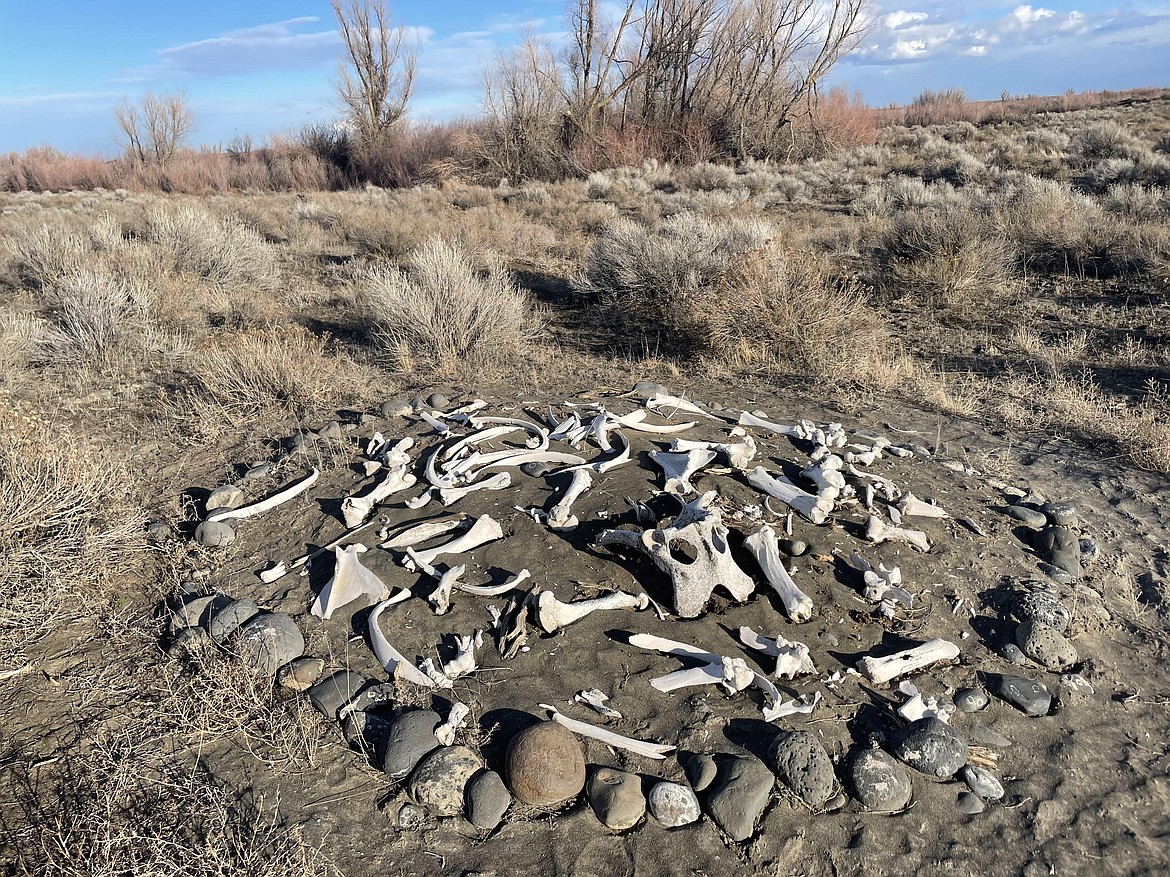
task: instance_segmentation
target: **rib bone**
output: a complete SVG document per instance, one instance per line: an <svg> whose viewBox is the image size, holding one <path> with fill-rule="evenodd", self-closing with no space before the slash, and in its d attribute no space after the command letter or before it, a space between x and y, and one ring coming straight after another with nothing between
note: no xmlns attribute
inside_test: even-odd
<svg viewBox="0 0 1170 877"><path fill-rule="evenodd" d="M387 641L379 626L379 618L385 609L410 597L410 590L403 590L376 605L370 614L368 621L368 627L372 648L378 660L391 676L427 688L434 688L434 682L412 664Z"/></svg>
<svg viewBox="0 0 1170 877"><path fill-rule="evenodd" d="M300 480L289 485L266 498L255 503L235 509L220 509L207 516L206 520L210 522L229 520L236 520L249 518L270 510L292 499L309 488L319 478L319 470L314 467L310 474Z"/></svg>
<svg viewBox="0 0 1170 877"><path fill-rule="evenodd" d="M462 487L440 488L439 497L444 506L449 506L473 492L481 490L500 490L511 486L511 474L504 472L481 480L469 485Z"/></svg>
<svg viewBox="0 0 1170 877"><path fill-rule="evenodd" d="M576 499L593 485L592 477L587 469L579 469L574 472L572 479L560 501L553 507L548 516L548 526L555 530L570 530L576 527L578 523L577 517L571 515L571 508Z"/></svg>
<svg viewBox="0 0 1170 877"><path fill-rule="evenodd" d="M632 753L659 760L664 759L666 755L675 750L676 747L636 740L584 722L568 718L560 713L555 707L545 704L538 704L541 708L549 711L551 719L576 734L594 739L611 746L623 749Z"/></svg>

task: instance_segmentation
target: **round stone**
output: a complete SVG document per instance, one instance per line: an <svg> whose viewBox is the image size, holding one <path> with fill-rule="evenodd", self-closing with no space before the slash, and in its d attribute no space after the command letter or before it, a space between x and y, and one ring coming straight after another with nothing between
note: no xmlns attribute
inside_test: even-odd
<svg viewBox="0 0 1170 877"><path fill-rule="evenodd" d="M1056 583L1062 585L1071 585L1076 582L1076 577L1063 567L1046 561L1043 561L1038 564L1038 569Z"/></svg>
<svg viewBox="0 0 1170 877"><path fill-rule="evenodd" d="M411 803L404 803L398 810L396 817L397 826L400 830L407 831L414 831L420 829L425 821L425 811L420 807Z"/></svg>
<svg viewBox="0 0 1170 877"><path fill-rule="evenodd" d="M796 557L804 555L808 551L809 547L807 543L801 540L795 539L780 539L778 543L779 549L786 554L792 557Z"/></svg>
<svg viewBox="0 0 1170 877"><path fill-rule="evenodd" d="M1055 526L1074 527L1079 523L1077 508L1070 502L1050 501L1041 505L1040 510L1045 515L1048 522Z"/></svg>
<svg viewBox="0 0 1170 877"><path fill-rule="evenodd" d="M1025 655L1048 669L1057 671L1067 669L1077 662L1078 658L1076 650L1058 630L1045 624L1029 621L1019 625L1016 632L1017 643Z"/></svg>
<svg viewBox="0 0 1170 877"><path fill-rule="evenodd" d="M691 788L679 783L663 781L655 784L651 789L648 796L648 809L653 818L665 827L670 828L680 827L697 821L701 814L699 802Z"/></svg>
<svg viewBox="0 0 1170 877"><path fill-rule="evenodd" d="M182 603L172 610L170 621L170 632L175 635L184 629L194 627L206 627L208 619L215 611L230 604L231 598L224 595L205 595L185 598Z"/></svg>
<svg viewBox="0 0 1170 877"><path fill-rule="evenodd" d="M963 712L973 713L985 708L989 701L988 694L981 688L968 688L957 692L953 699L956 708Z"/></svg>
<svg viewBox="0 0 1170 877"><path fill-rule="evenodd" d="M334 672L314 684L308 690L308 695L313 706L327 718L336 719L338 710L355 697L358 693L369 681L364 675L348 669L343 669Z"/></svg>
<svg viewBox="0 0 1170 877"><path fill-rule="evenodd" d="M1007 511L1010 516L1020 521L1030 527L1037 529L1044 527L1048 522L1047 518L1041 511L1026 505L1017 504L1008 507Z"/></svg>
<svg viewBox="0 0 1170 877"><path fill-rule="evenodd" d="M249 468L243 475L241 480L246 482L261 479L271 474L273 467L272 462L262 462Z"/></svg>
<svg viewBox="0 0 1170 877"><path fill-rule="evenodd" d="M483 770L476 774L467 785L465 799L468 820L478 828L488 831L495 829L501 822L512 800L511 795L499 774L490 770Z"/></svg>
<svg viewBox="0 0 1170 877"><path fill-rule="evenodd" d="M164 521L156 521L148 524L146 534L149 541L156 544L164 542L171 537L173 531L169 524Z"/></svg>
<svg viewBox="0 0 1170 877"><path fill-rule="evenodd" d="M849 782L855 796L867 809L882 812L894 812L902 810L909 804L912 793L912 784L909 775L890 755L879 749L858 750L848 760L846 770Z"/></svg>
<svg viewBox="0 0 1170 877"><path fill-rule="evenodd" d="M963 768L962 777L970 790L981 798L989 800L1000 800L1004 794L1004 789L1000 780L990 771L978 765L968 764Z"/></svg>
<svg viewBox="0 0 1170 877"><path fill-rule="evenodd" d="M1000 647L1000 652L1003 657L1011 663L1021 666L1026 665L1027 659L1022 650L1014 643L1005 643Z"/></svg>
<svg viewBox="0 0 1170 877"><path fill-rule="evenodd" d="M349 713L342 722L343 736L350 747L375 761L384 753L389 733L390 723L385 719L372 713L360 710L356 710Z"/></svg>
<svg viewBox="0 0 1170 877"><path fill-rule="evenodd" d="M167 648L167 652L172 658L179 659L187 658L198 659L212 653L214 649L214 644L206 630L201 627L189 627L179 631Z"/></svg>
<svg viewBox="0 0 1170 877"><path fill-rule="evenodd" d="M976 815L983 812L985 808L983 800L970 792L965 791L958 794L956 802L956 806L959 812L968 815Z"/></svg>
<svg viewBox="0 0 1170 877"><path fill-rule="evenodd" d="M1070 612L1053 593L1038 588L1022 595L1014 602L1012 613L1020 622L1039 622L1055 629L1062 634L1067 631L1071 618Z"/></svg>
<svg viewBox="0 0 1170 877"><path fill-rule="evenodd" d="M755 825L769 801L776 777L763 762L753 756L729 756L720 761L718 774L707 797L707 809L716 825L737 843L748 839L755 830Z"/></svg>
<svg viewBox="0 0 1170 877"><path fill-rule="evenodd" d="M333 440L341 440L343 433L342 428L339 422L335 420L324 425L316 431L317 436L321 438Z"/></svg>
<svg viewBox="0 0 1170 877"><path fill-rule="evenodd" d="M260 613L260 608L252 599L242 598L234 601L212 613L207 626L208 631L214 641L221 644L245 623Z"/></svg>
<svg viewBox="0 0 1170 877"><path fill-rule="evenodd" d="M265 613L256 616L240 627L236 643L236 650L241 659L256 672L273 678L280 667L304 654L305 644L303 635L291 617L282 613Z"/></svg>
<svg viewBox="0 0 1170 877"><path fill-rule="evenodd" d="M432 408L437 409L445 409L450 403L449 397L441 393L436 392L429 395L426 400L426 404Z"/></svg>
<svg viewBox="0 0 1170 877"><path fill-rule="evenodd" d="M900 731L894 739L894 754L905 763L924 774L941 779L950 778L966 764L968 753L968 742L948 725L933 717L927 717L913 722Z"/></svg>
<svg viewBox="0 0 1170 877"><path fill-rule="evenodd" d="M556 722L544 721L526 728L514 736L509 744L505 761L505 777L514 795L524 803L539 806L551 806L564 802L580 793L585 784L585 770L583 753L579 743L572 733Z"/></svg>
<svg viewBox="0 0 1170 877"><path fill-rule="evenodd" d="M380 414L386 418L398 416L403 416L412 413L414 409L410 401L402 399L393 399L383 402L379 407Z"/></svg>
<svg viewBox="0 0 1170 877"><path fill-rule="evenodd" d="M421 411L423 409L427 406L425 400L420 396L416 396L410 400L410 405L413 412Z"/></svg>
<svg viewBox="0 0 1170 877"><path fill-rule="evenodd" d="M230 521L204 521L197 526L194 536L198 543L206 547L226 547L231 545L235 539L234 529Z"/></svg>
<svg viewBox="0 0 1170 877"><path fill-rule="evenodd" d="M1016 707L1029 716L1037 717L1047 715L1051 707L1052 698L1050 692L1040 683L1025 677L1010 675L993 676L989 688L993 694Z"/></svg>
<svg viewBox="0 0 1170 877"><path fill-rule="evenodd" d="M400 779L408 775L426 755L440 746L433 730L443 721L433 710L411 710L400 715L392 722L388 735L381 768L393 779Z"/></svg>
<svg viewBox="0 0 1170 877"><path fill-rule="evenodd" d="M646 802L642 794L640 777L636 774L607 767L600 767L593 772L588 781L586 789L590 804L599 821L609 829L619 831L631 828L638 823L646 812Z"/></svg>
<svg viewBox="0 0 1170 877"><path fill-rule="evenodd" d="M635 397L643 400L652 398L657 395L670 395L668 389L659 383L647 381L638 381L634 387L632 393Z"/></svg>
<svg viewBox="0 0 1170 877"><path fill-rule="evenodd" d="M277 683L283 687L299 692L308 690L320 677L324 667L324 659L317 657L300 657L281 667L277 674Z"/></svg>
<svg viewBox="0 0 1170 877"><path fill-rule="evenodd" d="M715 779L717 772L717 764L711 756L701 753L695 753L687 760L684 767L688 780L695 791L702 791L708 788Z"/></svg>
<svg viewBox="0 0 1170 877"><path fill-rule="evenodd" d="M205 507L209 513L217 509L235 509L241 504L244 498L243 491L234 484L228 484L217 488L211 492L206 501Z"/></svg>
<svg viewBox="0 0 1170 877"><path fill-rule="evenodd" d="M836 779L831 759L819 741L813 734L802 731L782 732L774 739L767 753L767 763L785 784L795 792L809 807L820 808L836 791Z"/></svg>
<svg viewBox="0 0 1170 877"><path fill-rule="evenodd" d="M473 775L483 768L482 760L475 752L464 746L440 747L423 758L410 776L409 791L411 798L430 812L440 816L458 816L463 810L466 788Z"/></svg>

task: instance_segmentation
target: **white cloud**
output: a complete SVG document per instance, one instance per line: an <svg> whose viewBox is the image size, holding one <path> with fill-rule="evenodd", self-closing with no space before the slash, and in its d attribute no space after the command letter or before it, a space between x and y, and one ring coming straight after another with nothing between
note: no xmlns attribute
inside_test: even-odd
<svg viewBox="0 0 1170 877"><path fill-rule="evenodd" d="M895 11L884 16L880 20L882 25L886 28L893 30L897 29L911 23L923 21L929 19L929 14L924 12Z"/></svg>
<svg viewBox="0 0 1170 877"><path fill-rule="evenodd" d="M1053 17L1056 13L1052 10L1041 8L1034 9L1029 5L1020 5L1010 13L1010 18L1018 22L1020 26L1024 27L1047 18Z"/></svg>

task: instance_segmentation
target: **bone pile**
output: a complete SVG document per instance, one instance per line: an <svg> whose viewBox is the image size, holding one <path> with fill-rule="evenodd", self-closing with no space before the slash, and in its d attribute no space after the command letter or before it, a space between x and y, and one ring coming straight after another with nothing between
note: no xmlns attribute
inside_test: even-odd
<svg viewBox="0 0 1170 877"><path fill-rule="evenodd" d="M561 807L584 791L600 822L615 831L634 827L648 813L669 828L708 817L736 842L752 837L777 780L817 811L850 806L897 813L911 805L915 773L965 782L959 806L972 813L1005 794L995 772L997 735L973 721L965 734L955 720L989 708L988 692L1028 716L1047 715L1053 698L1043 682L1013 673L983 673L975 686L950 686L975 611L973 597L956 593L945 615L949 636L913 636L850 659L831 649L815 660L805 632L840 615L811 570L829 564L849 589L854 613L885 631L922 630L923 601L943 599L903 573L898 560L930 551L961 526L982 536L980 525L915 496L884 463L934 464L930 451L877 434L849 434L840 423L781 423L754 412L723 418L655 386L636 408L631 395L534 411L499 410L478 399L457 407L414 405L394 422L412 435L371 434L352 444L364 484L340 497L314 467L246 505L240 485L213 490L194 539L214 554L237 549L250 524L319 498L335 500L334 539L294 557L274 557L255 573L262 584L303 595L303 612L267 612L251 599L232 600L190 582L172 605L168 652L183 661L213 653L228 655L306 695L321 712L340 723L347 742L405 786L397 818L403 828L430 817L463 814L484 832L496 829L513 803ZM686 784L660 777L644 800L638 775L610 768L586 782L579 738L594 740L595 753L616 750L660 764L676 746L619 733L623 706L599 689L546 692L545 702L518 705L543 710L549 720L516 737L501 771L488 770L465 740L471 708L457 700L446 715L401 705L431 691L474 691L478 674L511 664L539 675L539 655L594 613L605 613L607 624L642 630L609 643L652 671L630 683L634 699L707 688L778 727L765 764L747 754L701 754L685 764ZM631 586L568 596L566 580L540 581L527 569L481 571L484 552L514 536L518 522L543 528L569 549L636 569ZM1009 612L1021 661L1061 675L1061 692L1089 685L1071 671L1080 659L1066 636L1071 617L1056 589L1034 583L1015 592ZM785 729L831 704L858 703L865 688L887 703L887 731L860 741L836 763L813 734ZM306 655L302 626L339 630L356 614L383 680ZM1036 537L1037 548L1067 579L1078 540L1064 505ZM398 621L405 603L453 619L425 657ZM765 629L692 624L716 603L721 613L748 602L769 607ZM523 756L533 747L558 751L566 776L531 776ZM638 483L628 472L641 469L654 478L654 488L613 508L614 485ZM497 499L543 483L556 488L541 506ZM264 474L296 470L305 444L302 440ZM395 583L384 581L371 567L394 569ZM323 583L314 595L305 576L311 570ZM973 474L944 460L939 471ZM592 714L591 721L569 717L562 709ZM803 772L788 769L795 759L813 766Z"/></svg>

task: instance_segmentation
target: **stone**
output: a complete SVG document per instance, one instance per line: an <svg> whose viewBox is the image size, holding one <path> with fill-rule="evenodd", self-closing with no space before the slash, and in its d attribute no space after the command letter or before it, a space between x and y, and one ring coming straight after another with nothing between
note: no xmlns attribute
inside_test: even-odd
<svg viewBox="0 0 1170 877"><path fill-rule="evenodd" d="M956 802L956 808L962 813L968 815L976 815L983 812L985 808L983 801L977 796L967 791L959 793Z"/></svg>
<svg viewBox="0 0 1170 877"><path fill-rule="evenodd" d="M631 828L641 820L646 811L646 802L641 790L641 778L636 774L608 767L600 767L592 772L586 785L587 796L593 811L601 823L611 830L619 831Z"/></svg>
<svg viewBox="0 0 1170 877"><path fill-rule="evenodd" d="M632 391L632 395L637 398L644 400L651 398L657 395L670 395L669 389L659 383L647 381L638 381L635 385Z"/></svg>
<svg viewBox="0 0 1170 877"><path fill-rule="evenodd" d="M201 627L190 627L180 630L168 646L166 650L168 655L175 659L191 658L198 659L212 653L215 647L213 642L205 629Z"/></svg>
<svg viewBox="0 0 1170 877"><path fill-rule="evenodd" d="M395 821L399 829L405 831L412 831L419 830L423 825L425 821L425 811L420 807L411 803L403 803L396 813Z"/></svg>
<svg viewBox="0 0 1170 877"><path fill-rule="evenodd" d="M1066 527L1076 527L1079 523L1077 507L1070 502L1050 501L1041 505L1040 510L1045 515L1048 522L1052 525Z"/></svg>
<svg viewBox="0 0 1170 877"><path fill-rule="evenodd" d="M700 753L695 753L685 762L684 769L688 780L695 791L702 791L708 788L715 779L717 772L717 764L711 756Z"/></svg>
<svg viewBox="0 0 1170 877"><path fill-rule="evenodd" d="M171 537L173 530L167 522L163 521L156 521L148 524L146 531L147 539L152 543L156 544L164 542Z"/></svg>
<svg viewBox="0 0 1170 877"><path fill-rule="evenodd" d="M380 716L360 710L355 710L347 715L342 722L342 729L344 738L350 747L377 762L384 751L389 737L390 722Z"/></svg>
<svg viewBox="0 0 1170 877"><path fill-rule="evenodd" d="M378 407L381 415L386 418L408 415L413 412L414 409L410 401L401 399L392 399L384 402Z"/></svg>
<svg viewBox="0 0 1170 877"><path fill-rule="evenodd" d="M1027 659L1022 650L1014 643L1004 643L1000 649L1001 656L1013 664L1023 666L1027 664Z"/></svg>
<svg viewBox="0 0 1170 877"><path fill-rule="evenodd" d="M307 691L320 677L324 667L324 659L317 657L300 657L283 666L277 673L277 683L283 687L298 692Z"/></svg>
<svg viewBox="0 0 1170 877"><path fill-rule="evenodd" d="M940 779L950 778L966 764L969 749L967 741L947 724L933 717L927 717L911 723L896 734L893 746L894 754L905 763L922 773Z"/></svg>
<svg viewBox="0 0 1170 877"><path fill-rule="evenodd" d="M1037 551L1044 552L1068 549L1077 545L1079 541L1077 536L1071 529L1061 526L1050 525L1032 536L1032 544Z"/></svg>
<svg viewBox="0 0 1170 877"><path fill-rule="evenodd" d="M1059 566L1053 564L1046 561L1043 561L1038 564L1038 569L1055 582L1062 585L1071 585L1075 583L1076 579L1070 572Z"/></svg>
<svg viewBox="0 0 1170 877"><path fill-rule="evenodd" d="M652 787L647 798L648 808L654 819L667 828L674 828L690 824L698 820L701 814L699 802L693 790L686 785L662 780Z"/></svg>
<svg viewBox="0 0 1170 877"><path fill-rule="evenodd" d="M983 709L989 703L989 695L981 688L968 688L957 692L953 699L956 708L962 712L973 713Z"/></svg>
<svg viewBox="0 0 1170 877"><path fill-rule="evenodd" d="M413 412L417 412L422 410L427 407L424 399L420 396L417 396L411 399L410 404Z"/></svg>
<svg viewBox="0 0 1170 877"><path fill-rule="evenodd" d="M966 734L971 742L978 745L995 749L1000 749L1012 746L1012 741L1003 735L983 725L973 723L966 730Z"/></svg>
<svg viewBox="0 0 1170 877"><path fill-rule="evenodd" d="M779 539L778 546L781 551L791 557L798 557L804 555L809 549L808 544L802 540L794 539Z"/></svg>
<svg viewBox="0 0 1170 877"><path fill-rule="evenodd" d="M910 777L903 767L887 753L879 749L856 750L848 760L846 766L846 775L855 797L869 810L884 812L894 812L902 810L909 804L913 789Z"/></svg>
<svg viewBox="0 0 1170 877"><path fill-rule="evenodd" d="M968 764L963 768L962 778L972 792L981 798L989 800L1000 800L1004 794L1004 789L1002 783L991 771L978 765Z"/></svg>
<svg viewBox="0 0 1170 877"><path fill-rule="evenodd" d="M511 795L499 774L490 770L482 770L471 779L467 786L465 796L466 813L470 822L479 829L491 831L499 825L512 801Z"/></svg>
<svg viewBox="0 0 1170 877"><path fill-rule="evenodd" d="M282 613L263 613L254 617L240 627L235 646L238 656L257 673L273 678L280 667L304 654L305 642L303 635L291 617Z"/></svg>
<svg viewBox="0 0 1170 877"><path fill-rule="evenodd" d="M441 393L436 392L429 395L426 400L427 405L435 409L444 409L450 405L450 401L448 397Z"/></svg>
<svg viewBox="0 0 1170 877"><path fill-rule="evenodd" d="M253 600L246 598L240 598L217 610L212 612L206 628L213 639L216 643L223 643L245 623L260 613L260 608Z"/></svg>
<svg viewBox="0 0 1170 877"><path fill-rule="evenodd" d="M1062 604L1057 596L1046 590L1036 589L1020 596L1013 604L1012 613L1017 620L1023 622L1038 622L1050 626L1062 634L1067 631L1071 618L1069 610Z"/></svg>
<svg viewBox="0 0 1170 877"><path fill-rule="evenodd" d="M776 779L769 768L757 758L749 755L726 756L719 764L717 776L707 796L707 810L717 826L735 842L747 840L753 834L756 823L768 803Z"/></svg>
<svg viewBox="0 0 1170 877"><path fill-rule="evenodd" d="M318 437L330 440L340 440L343 435L342 427L338 421L334 420L317 429L316 434Z"/></svg>
<svg viewBox="0 0 1170 877"><path fill-rule="evenodd" d="M1042 623L1029 621L1018 625L1016 633L1017 642L1025 655L1050 670L1066 670L1077 662L1078 656L1075 648L1054 628Z"/></svg>
<svg viewBox="0 0 1170 877"><path fill-rule="evenodd" d="M197 526L194 535L196 542L206 547L226 547L231 545L235 539L234 527L230 521L204 521Z"/></svg>
<svg viewBox="0 0 1170 877"><path fill-rule="evenodd" d="M183 599L182 603L172 610L169 627L171 634L177 634L185 628L198 627L206 628L207 623L212 614L232 602L232 598L225 595L202 595Z"/></svg>
<svg viewBox="0 0 1170 877"><path fill-rule="evenodd" d="M1080 558L1079 542L1075 549L1067 549L1053 550L1049 555L1047 560L1052 566L1064 571L1073 581L1083 576L1083 569Z"/></svg>
<svg viewBox="0 0 1170 877"><path fill-rule="evenodd" d="M410 710L400 715L391 723L382 762L382 770L393 779L400 779L407 776L424 757L440 745L433 731L443 720L433 710Z"/></svg>
<svg viewBox="0 0 1170 877"><path fill-rule="evenodd" d="M204 505L208 513L217 509L235 509L243 502L244 494L242 490L234 484L227 484L217 488L210 493Z"/></svg>
<svg viewBox="0 0 1170 877"><path fill-rule="evenodd" d="M400 699L396 684L392 682L369 683L364 687L346 703L339 707L338 716L356 710L364 711L393 705Z"/></svg>
<svg viewBox="0 0 1170 877"><path fill-rule="evenodd" d="M831 759L818 739L812 733L801 731L779 733L767 751L767 762L780 779L807 804L813 808L820 808L836 791L837 782Z"/></svg>
<svg viewBox="0 0 1170 877"><path fill-rule="evenodd" d="M1082 674L1062 674L1059 681L1060 685L1059 691L1062 701L1071 697L1087 697L1095 693L1093 686Z"/></svg>
<svg viewBox="0 0 1170 877"><path fill-rule="evenodd" d="M355 697L358 693L369 681L366 676L348 669L342 669L334 672L312 685L308 690L309 699L313 706L328 719L338 719L338 710Z"/></svg>
<svg viewBox="0 0 1170 877"><path fill-rule="evenodd" d="M1080 554L1079 559L1082 567L1092 565L1099 557L1100 551L1096 541L1088 537L1083 537L1078 540L1078 546Z"/></svg>
<svg viewBox="0 0 1170 877"><path fill-rule="evenodd" d="M273 464L270 462L263 462L252 466L244 472L241 480L247 482L261 479L270 475L273 469Z"/></svg>
<svg viewBox="0 0 1170 877"><path fill-rule="evenodd" d="M1012 675L993 675L990 681L989 689L991 693L1017 708L1026 715L1034 717L1047 715L1050 709L1052 700L1051 694L1043 684L1024 677Z"/></svg>
<svg viewBox="0 0 1170 877"><path fill-rule="evenodd" d="M582 749L575 736L563 726L551 721L544 721L525 728L515 735L509 743L505 760L505 778L513 794L524 803L539 806L555 806L580 794L585 784L585 767Z"/></svg>
<svg viewBox="0 0 1170 877"><path fill-rule="evenodd" d="M409 793L412 800L433 814L441 816L456 816L463 812L466 787L473 776L483 768L483 762L475 752L464 746L446 746L434 750L420 761L410 776Z"/></svg>
<svg viewBox="0 0 1170 877"><path fill-rule="evenodd" d="M542 477L550 471L552 467L549 463L541 461L533 461L521 465L520 468L525 475L532 477Z"/></svg>
<svg viewBox="0 0 1170 877"><path fill-rule="evenodd" d="M1007 513L1012 517L1030 527L1037 529L1044 527L1048 522L1047 518L1043 513L1036 509L1025 505L1017 504L1008 506Z"/></svg>

